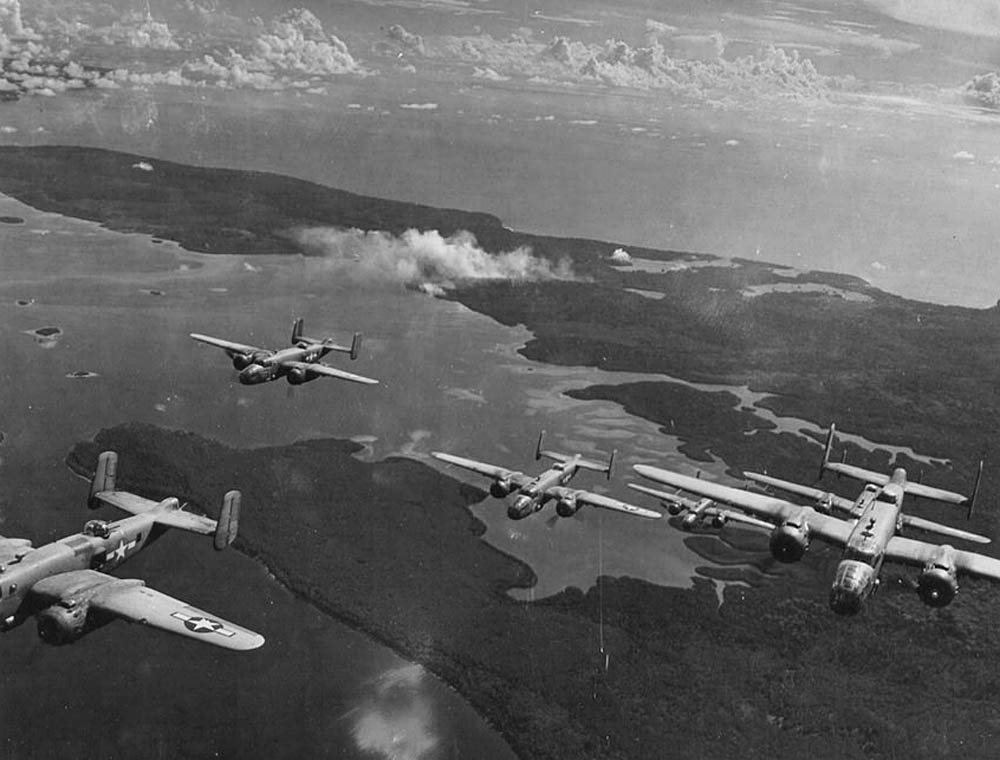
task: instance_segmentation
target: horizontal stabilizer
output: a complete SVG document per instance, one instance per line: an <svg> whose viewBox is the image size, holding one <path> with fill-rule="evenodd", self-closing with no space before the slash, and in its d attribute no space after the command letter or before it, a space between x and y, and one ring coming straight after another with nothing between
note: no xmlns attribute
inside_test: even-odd
<svg viewBox="0 0 1000 760"><path fill-rule="evenodd" d="M812 499L821 507L825 505L839 509L845 512L853 514L855 510L855 503L851 500L821 489L775 478L767 475L749 472L744 474L746 479L758 484L772 487L807 498Z"/></svg>
<svg viewBox="0 0 1000 760"><path fill-rule="evenodd" d="M824 470L832 471L850 478L877 485L887 485L890 481L890 475L868 470L864 468L840 462L825 462L823 466Z"/></svg>
<svg viewBox="0 0 1000 760"><path fill-rule="evenodd" d="M920 530L931 532L943 536L983 544L990 543L992 540L987 537L947 526L928 520L914 516L908 515L902 515L902 521L904 526Z"/></svg>
<svg viewBox="0 0 1000 760"><path fill-rule="evenodd" d="M647 487L639 484L631 483L626 483L627 487L662 500L668 503L683 506L695 505L695 501L676 493L667 492Z"/></svg>
<svg viewBox="0 0 1000 760"><path fill-rule="evenodd" d="M963 505L967 503L968 499L963 495L957 493L912 482L907 482L905 486L904 492L920 497L942 502L959 505Z"/></svg>
<svg viewBox="0 0 1000 760"><path fill-rule="evenodd" d="M606 474L609 480L611 475L615 456L618 450L614 450L611 455L608 462L604 463L586 459L578 459L578 466L581 468L604 473Z"/></svg>

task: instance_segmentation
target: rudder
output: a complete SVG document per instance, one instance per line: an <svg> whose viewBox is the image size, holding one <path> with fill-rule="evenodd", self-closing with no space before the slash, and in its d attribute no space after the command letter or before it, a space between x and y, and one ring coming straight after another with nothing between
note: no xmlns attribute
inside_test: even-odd
<svg viewBox="0 0 1000 760"><path fill-rule="evenodd" d="M88 500L88 507L94 509L101 504L95 497L98 493L115 490L118 459L116 452L112 451L104 451L99 455L94 476L91 483L90 492Z"/></svg>
<svg viewBox="0 0 1000 760"><path fill-rule="evenodd" d="M831 423L825 445L824 452L819 471L819 477L821 478L826 470L829 462L830 456L835 440L836 431L835 424Z"/></svg>
<svg viewBox="0 0 1000 760"><path fill-rule="evenodd" d="M214 534L214 546L215 550L221 550L232 544L238 533L239 516L241 501L241 493L235 489L225 494Z"/></svg>
<svg viewBox="0 0 1000 760"><path fill-rule="evenodd" d="M290 341L293 345L299 342L302 338L304 323L304 318L296 318L294 321Z"/></svg>

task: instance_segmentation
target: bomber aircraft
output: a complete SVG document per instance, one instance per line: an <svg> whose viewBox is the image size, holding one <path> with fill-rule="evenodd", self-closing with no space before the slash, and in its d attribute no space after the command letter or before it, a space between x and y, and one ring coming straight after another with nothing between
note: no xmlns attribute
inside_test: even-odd
<svg viewBox="0 0 1000 760"><path fill-rule="evenodd" d="M769 523L734 510L721 509L715 505L711 499L705 498L694 500L676 493L671 493L628 482L628 488L659 498L671 516L683 515L680 526L685 530L690 531L701 525L707 524L714 528L721 528L730 521L769 529L773 526Z"/></svg>
<svg viewBox="0 0 1000 760"><path fill-rule="evenodd" d="M567 488L567 484L581 468L605 473L609 480L615 455L613 451L607 465L582 458L580 455L567 455L542 448L544 430L540 433L536 446L535 457L536 461L544 457L555 461L551 467L534 478L516 471L441 452L432 452L432 456L447 463L456 465L493 479L489 494L498 499L510 496L507 512L509 518L515 520L522 519L540 510L549 500L556 500L556 512L562 517L571 517L584 505L599 507L651 519L660 519L661 513L639 507L589 491Z"/></svg>
<svg viewBox="0 0 1000 760"><path fill-rule="evenodd" d="M38 634L44 642L55 645L68 644L116 618L152 626L231 650L253 650L265 643L262 636L147 587L142 580L117 578L107 574L172 527L213 536L215 548L220 550L232 543L238 530L240 492L226 492L218 521L184 511L176 497L156 502L125 491L116 490L117 455L111 451L101 453L90 491L89 506L113 505L133 515L116 521L89 520L82 532L33 549L28 539L0 537L0 630L5 632L36 616Z"/></svg>
<svg viewBox="0 0 1000 760"><path fill-rule="evenodd" d="M948 605L958 593L958 574L1000 581L1000 560L977 553L904 537L898 532L905 527L936 533L945 537L989 544L989 538L902 513L901 506L906 493L963 505L968 500L960 494L909 482L904 468L896 468L890 476L841 463L828 462L835 435L832 425L821 468L868 481L860 495L853 501L814 488L751 473L747 476L756 482L775 486L815 500L816 507L804 506L760 493L756 493L645 465L635 465L636 472L646 478L740 510L769 523L771 531L770 551L781 562L800 561L814 537L844 549L831 589L829 603L835 613L847 615L859 613L865 600L877 589L882 565L887 560L922 568L916 585L921 601L936 608ZM831 514L832 508L844 512L844 519Z"/></svg>
<svg viewBox="0 0 1000 760"><path fill-rule="evenodd" d="M303 336L303 319L294 320L289 347L275 350L258 348L192 332L189 336L197 341L223 349L232 360L234 368L239 371L238 379L241 384L248 385L262 384L285 377L290 384L297 385L322 377L330 377L365 384L378 384L377 380L337 369L318 360L331 351L349 353L351 360L356 360L361 344L361 333L355 333L350 346L338 345L329 338L320 340Z"/></svg>

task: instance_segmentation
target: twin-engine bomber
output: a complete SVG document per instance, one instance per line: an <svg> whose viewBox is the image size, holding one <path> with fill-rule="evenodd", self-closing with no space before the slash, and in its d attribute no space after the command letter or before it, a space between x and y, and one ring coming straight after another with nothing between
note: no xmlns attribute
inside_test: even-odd
<svg viewBox="0 0 1000 760"><path fill-rule="evenodd" d="M190 337L197 341L223 349L232 361L240 383L246 385L255 385L270 382L285 377L290 384L299 385L324 376L364 384L378 384L377 380L337 369L318 360L331 351L350 354L351 361L357 359L361 343L361 333L355 333L350 346L339 345L329 338L323 339L310 338L303 335L303 319L294 320L289 347L277 350L265 349L191 332Z"/></svg>
<svg viewBox="0 0 1000 760"><path fill-rule="evenodd" d="M241 493L233 490L225 494L218 522L183 510L176 497L156 502L116 488L117 455L113 452L102 452L90 491L89 507L111 504L134 515L115 521L89 520L82 532L34 549L28 539L0 537L0 630L7 631L35 616L39 637L48 644L68 644L116 618L155 627L231 650L253 650L264 644L264 637L149 588L141 580L117 578L107 574L172 527L213 536L216 550L230 546L237 534Z"/></svg>
<svg viewBox="0 0 1000 760"><path fill-rule="evenodd" d="M831 426L820 472L832 471L867 483L855 501L814 488L754 473L747 473L748 479L814 500L815 508L645 465L633 467L644 478L703 497L702 503L689 500L674 503L698 505L704 511L713 501L733 507L767 523L771 530L770 551L781 563L801 560L813 536L844 549L830 592L829 605L834 612L844 615L856 614L878 586L882 564L887 560L920 567L917 590L922 602L934 607L948 606L959 590L959 573L1000 581L1000 560L980 554L903 537L897 533L904 527L936 533L945 537L986 544L990 538L902 513L902 502L906 493L957 505L967 505L970 516L979 484L978 476L971 500L960 494L908 481L904 468L896 468L890 475L828 460L835 438L835 428ZM834 509L845 514L843 519L830 514ZM682 499L675 495L656 493Z"/></svg>
<svg viewBox="0 0 1000 760"><path fill-rule="evenodd" d="M549 458L555 462L549 469L534 477L512 470L441 452L432 452L432 456L447 463L456 465L493 479L489 494L498 499L510 497L507 512L509 519L519 520L537 512L550 500L556 500L556 512L562 517L572 517L584 504L651 519L660 519L661 513L632 505L603 495L579 489L566 488L566 484L583 468L605 473L609 480L615 455L614 450L606 465L583 458L579 455L567 455L542 448L544 429L540 434L536 445L535 459Z"/></svg>

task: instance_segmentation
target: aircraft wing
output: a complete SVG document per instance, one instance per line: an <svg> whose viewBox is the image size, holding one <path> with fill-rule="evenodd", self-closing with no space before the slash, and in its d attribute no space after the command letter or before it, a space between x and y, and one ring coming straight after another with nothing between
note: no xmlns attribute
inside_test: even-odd
<svg viewBox="0 0 1000 760"><path fill-rule="evenodd" d="M167 595L145 586L142 581L134 579L120 579L92 570L80 570L57 574L39 581L32 589L32 594L55 601L72 598L79 600L87 598L91 609L105 612L130 622L147 625L232 650L251 650L260 647L266 641L259 634L205 612Z"/></svg>
<svg viewBox="0 0 1000 760"><path fill-rule="evenodd" d="M649 519L659 519L663 516L660 512L643 508L599 494L582 490L554 488L548 491L558 497L561 492L567 492L572 494L580 504L603 508Z"/></svg>
<svg viewBox="0 0 1000 760"><path fill-rule="evenodd" d="M904 514L901 518L904 526L911 527L916 529L935 533L947 537L978 543L986 544L992 542L988 537L962 530L914 516Z"/></svg>
<svg viewBox="0 0 1000 760"><path fill-rule="evenodd" d="M855 508L855 502L851 500L821 489L788 481L757 473L748 472L744 474L747 479L753 482L773 487L811 499L821 504L826 504L853 515Z"/></svg>
<svg viewBox="0 0 1000 760"><path fill-rule="evenodd" d="M347 372L322 363L306 363L294 361L286 361L281 364L286 367L304 370L310 373L363 384L378 384L378 380Z"/></svg>
<svg viewBox="0 0 1000 760"><path fill-rule="evenodd" d="M968 575L1000 581L1000 560L980 554L924 542L895 535L888 543L886 549L886 558L906 564L923 567L938 558L944 549L949 549L957 571Z"/></svg>
<svg viewBox="0 0 1000 760"><path fill-rule="evenodd" d="M532 480L522 473L493 465L441 452L431 452L431 456L441 461L467 469L496 480L508 480L520 487L528 483Z"/></svg>
<svg viewBox="0 0 1000 760"><path fill-rule="evenodd" d="M217 347L229 352L245 354L259 352L272 353L271 351L248 345L241 344L196 333L190 333L190 337L200 342Z"/></svg>
<svg viewBox="0 0 1000 760"><path fill-rule="evenodd" d="M853 523L823 514L809 507L800 506L784 500L645 465L634 465L635 471L642 476L663 484L690 492L736 508L751 515L765 520L772 525L778 525L789 519L796 519L804 515L813 534L836 545L845 545L853 528Z"/></svg>
<svg viewBox="0 0 1000 760"><path fill-rule="evenodd" d="M750 516L738 511L725 509L721 509L710 507L707 511L713 513L708 516L716 515L725 522L732 521L737 522L756 527L767 529L774 528L773 524L761 519Z"/></svg>

